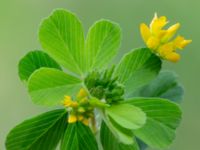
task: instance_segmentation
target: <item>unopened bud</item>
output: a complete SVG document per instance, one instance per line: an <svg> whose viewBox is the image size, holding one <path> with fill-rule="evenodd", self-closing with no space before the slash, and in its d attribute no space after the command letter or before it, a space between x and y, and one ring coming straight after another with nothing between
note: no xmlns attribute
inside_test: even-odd
<svg viewBox="0 0 200 150"><path fill-rule="evenodd" d="M82 123L87 126L89 125L89 119L85 118L82 120Z"/></svg>
<svg viewBox="0 0 200 150"><path fill-rule="evenodd" d="M85 112L85 109L83 107L79 107L78 110L78 112L83 113Z"/></svg>

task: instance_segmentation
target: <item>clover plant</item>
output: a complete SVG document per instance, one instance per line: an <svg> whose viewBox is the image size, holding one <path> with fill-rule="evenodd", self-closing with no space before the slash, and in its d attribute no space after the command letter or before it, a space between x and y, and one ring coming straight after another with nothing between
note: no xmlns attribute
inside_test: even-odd
<svg viewBox="0 0 200 150"><path fill-rule="evenodd" d="M116 65L111 62L118 52L121 42L121 30L118 24L104 19L95 22L90 28L85 39L82 24L76 15L63 9L57 9L47 18L42 21L39 30L39 38L43 51L39 50L35 50L30 52L21 59L19 63L19 77L26 85L31 98L34 104L52 108L52 110L24 121L11 130L6 139L6 146L7 150L52 150L56 149L65 150L142 150L148 147L159 149L167 148L174 140L176 133L176 129L179 125L181 120L181 110L178 103L182 98L183 94L183 89L180 83L178 83L176 74L169 71L162 71L162 61L167 60L176 62L180 59L180 55L174 50L181 49L191 42L190 40L185 40L182 36L172 39L180 25L179 23L172 26L167 29L162 28L168 23L166 17L159 17L155 16L150 25L141 24L140 30L147 47L134 49L125 54Z"/></svg>

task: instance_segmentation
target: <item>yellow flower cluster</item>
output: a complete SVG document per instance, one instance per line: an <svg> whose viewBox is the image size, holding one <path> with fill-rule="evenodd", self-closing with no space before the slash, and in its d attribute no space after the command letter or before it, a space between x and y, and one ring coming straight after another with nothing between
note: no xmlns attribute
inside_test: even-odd
<svg viewBox="0 0 200 150"><path fill-rule="evenodd" d="M90 118L94 117L93 110L94 108L89 104L88 95L86 91L82 88L79 92L76 97L76 100L71 100L73 99L69 96L65 96L63 103L64 106L68 108L69 112L68 121L70 123L74 123L78 121L79 121L86 125L89 125Z"/></svg>
<svg viewBox="0 0 200 150"><path fill-rule="evenodd" d="M163 28L168 22L166 17L165 16L157 17L157 15L156 13L152 21L149 26L143 23L140 26L140 30L142 37L148 48L150 48L152 51L153 52L162 58L168 60L172 62L176 62L180 59L180 55L177 53L176 52L177 49L182 49L190 43L193 41L191 40L186 40L184 37L180 36L175 37L177 38L172 39L180 27L180 23L177 23L169 27L168 29L164 30Z"/></svg>

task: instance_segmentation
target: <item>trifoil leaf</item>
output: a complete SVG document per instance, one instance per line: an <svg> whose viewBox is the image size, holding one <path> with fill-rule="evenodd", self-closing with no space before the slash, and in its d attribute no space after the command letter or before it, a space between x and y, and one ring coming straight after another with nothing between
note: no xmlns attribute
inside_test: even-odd
<svg viewBox="0 0 200 150"><path fill-rule="evenodd" d="M122 59L118 65L116 69L115 75L118 76L119 80L125 87L126 97L130 97L130 96L134 91L148 83L157 76L161 68L161 60L155 55L147 48L141 48L132 51L126 54Z"/></svg>
<svg viewBox="0 0 200 150"><path fill-rule="evenodd" d="M67 114L66 110L62 109L57 109L59 110L55 110L48 112L44 113L31 119L25 121L13 128L8 135L6 141L6 149L9 150L54 150L59 142L67 126L67 120L66 122Z"/></svg>
<svg viewBox="0 0 200 150"><path fill-rule="evenodd" d="M27 81L31 74L36 70L42 67L55 68L61 70L61 67L57 64L58 63L49 56L45 53L41 51L37 50L30 52L21 59L18 66L20 79L23 81Z"/></svg>
<svg viewBox="0 0 200 150"><path fill-rule="evenodd" d="M98 150L98 148L96 140L93 133L91 131L89 127L82 124L83 123L78 122L77 123L73 123L69 124L67 128L65 133L64 138L62 141L61 146L61 150Z"/></svg>
<svg viewBox="0 0 200 150"><path fill-rule="evenodd" d="M83 28L81 23L75 15L63 9L60 9L55 11L54 10L53 14L43 21L40 27L39 34L39 38L42 46L47 53L59 63L65 67L67 69L75 73L79 74L83 74L84 70L83 68L84 66L83 59L84 55L84 37Z"/></svg>
<svg viewBox="0 0 200 150"><path fill-rule="evenodd" d="M65 73L56 69L45 68L41 68L33 73L29 79L28 84L29 94L31 95L32 101L36 104L41 105L52 106L57 105L61 105L65 95L69 95L71 96L73 95L80 89L81 85L81 80L75 77Z"/></svg>
<svg viewBox="0 0 200 150"><path fill-rule="evenodd" d="M111 61L118 51L120 45L121 39L121 31L119 26L115 23L111 22L107 20L101 20L97 22L91 27L87 36L86 43L86 57L85 55L86 60L84 60L88 63L84 64L88 67L86 68L92 69L96 68L98 69L109 63Z"/></svg>
<svg viewBox="0 0 200 150"><path fill-rule="evenodd" d="M169 146L171 144L175 137L175 130L178 126L180 122L181 118L181 111L178 105L174 103L164 99L158 98L133 98L124 102L125 103L132 104L140 108L145 112L147 116L147 120L145 125L141 128L137 130L134 131L134 135L140 139L145 143L151 147L154 148L165 148Z"/></svg>
<svg viewBox="0 0 200 150"><path fill-rule="evenodd" d="M156 97L165 98L171 100L175 102L180 102L183 98L184 91L183 87L177 80L177 76L175 73L168 71L162 71L156 78L147 85L143 87L136 92L131 96L136 97Z"/></svg>

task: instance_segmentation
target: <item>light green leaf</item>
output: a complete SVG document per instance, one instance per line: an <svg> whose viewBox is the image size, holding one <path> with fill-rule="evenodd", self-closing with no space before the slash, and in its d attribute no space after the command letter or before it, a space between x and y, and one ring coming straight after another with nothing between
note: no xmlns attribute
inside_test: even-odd
<svg viewBox="0 0 200 150"><path fill-rule="evenodd" d="M86 45L86 54L85 58L87 63L86 64L88 69L98 68L98 69L109 63L117 53L120 46L121 38L121 32L120 28L117 24L112 22L108 20L101 20L97 22L91 27L87 36Z"/></svg>
<svg viewBox="0 0 200 150"><path fill-rule="evenodd" d="M175 137L175 130L179 125L181 118L181 111L178 105L174 103L164 99L156 98L134 98L129 100L125 101L125 103L132 104L140 108L146 113L147 117L147 121L145 125L141 128L137 130L134 131L135 136L142 140L144 142L148 145L153 148L165 148L169 146L171 144Z"/></svg>
<svg viewBox="0 0 200 150"><path fill-rule="evenodd" d="M8 135L6 141L6 149L9 150L54 150L59 142L61 137L62 137L67 125L66 118L67 118L67 114L66 110L62 109L58 109L60 110L49 111L51 112L44 113L31 119L25 121L13 128Z"/></svg>
<svg viewBox="0 0 200 150"><path fill-rule="evenodd" d="M84 70L82 65L84 65L83 61L84 47L84 37L83 28L80 21L78 19L75 15L70 12L61 9L53 12L53 14L43 21L40 27L39 36L40 41L42 46L47 53L59 63L65 67L67 69L73 72L78 74L82 74Z"/></svg>
<svg viewBox="0 0 200 150"><path fill-rule="evenodd" d="M24 81L24 80L27 81L31 74L36 70L42 67L55 68L61 70L61 67L57 64L58 63L49 56L45 53L41 51L37 50L29 52L27 55L26 55L20 60L18 68L19 70L19 75L21 80Z"/></svg>
<svg viewBox="0 0 200 150"><path fill-rule="evenodd" d="M77 123L69 124L65 133L64 138L61 144L61 150L98 150L98 148L96 140L93 133L91 131L89 127L82 124L83 123L78 122Z"/></svg>
<svg viewBox="0 0 200 150"><path fill-rule="evenodd" d="M132 136L133 144L129 144L129 145L121 143L113 134L104 122L103 121L101 125L100 136L102 145L104 150L139 150L139 149L138 145L136 141Z"/></svg>
<svg viewBox="0 0 200 150"><path fill-rule="evenodd" d="M133 142L133 134L131 130L126 129L122 127L118 124L111 118L108 116L107 115L104 119L104 121L107 126L113 134L117 140L121 143L128 145L133 144L134 140Z"/></svg>
<svg viewBox="0 0 200 150"><path fill-rule="evenodd" d="M147 48L141 48L132 51L126 54L122 59L116 69L116 71L115 75L119 77L119 82L123 83L125 87L126 95L126 97L128 97L137 89L142 86L143 86L149 82L156 77L161 68L161 60L156 56Z"/></svg>
<svg viewBox="0 0 200 150"><path fill-rule="evenodd" d="M106 114L111 118L118 124L122 127L126 129L128 129L132 130L137 129L141 127L145 124L146 118L145 113L139 108L132 105L126 104L115 104L117 105L112 105L112 106L105 109Z"/></svg>
<svg viewBox="0 0 200 150"><path fill-rule="evenodd" d="M59 105L62 103L62 99L63 101L65 95L70 95L70 96L76 93L80 89L81 85L81 80L56 69L45 68L41 68L33 73L29 79L28 84L29 93L31 96L32 100L35 104L44 105L50 106Z"/></svg>
<svg viewBox="0 0 200 150"><path fill-rule="evenodd" d="M157 77L157 78L152 81L147 85L138 90L138 91L131 96L136 97L157 97L169 99L175 102L180 102L183 98L184 92L183 87L177 80L177 76L175 73L168 71L162 71Z"/></svg>

